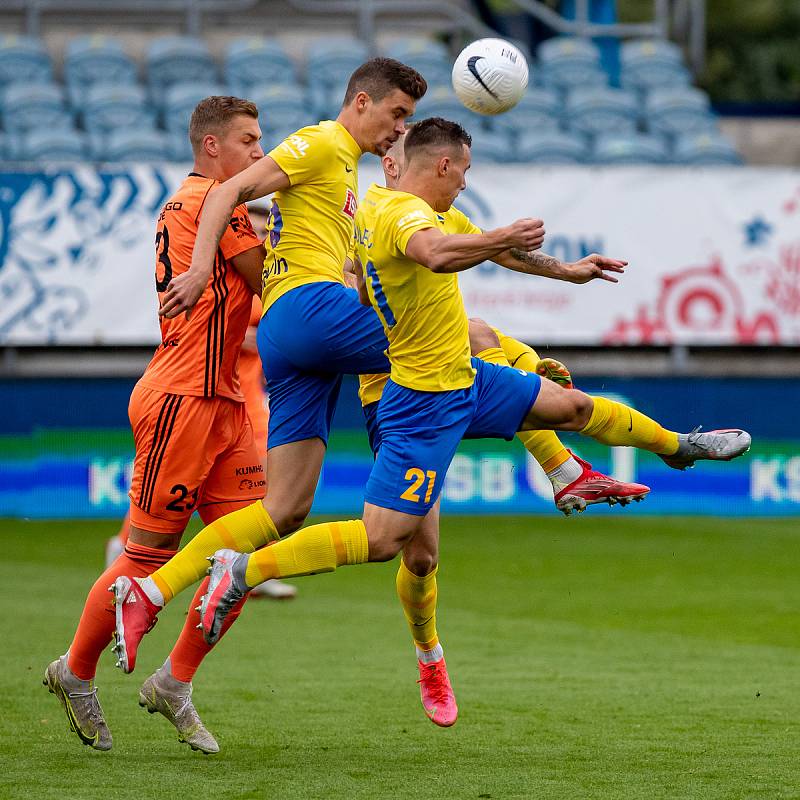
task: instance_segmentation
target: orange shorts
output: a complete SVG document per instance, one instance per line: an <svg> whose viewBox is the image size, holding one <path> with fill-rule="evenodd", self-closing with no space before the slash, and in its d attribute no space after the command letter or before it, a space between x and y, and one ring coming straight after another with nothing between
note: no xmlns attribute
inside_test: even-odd
<svg viewBox="0 0 800 800"><path fill-rule="evenodd" d="M197 510L206 523L230 511L262 498L265 493L265 475L259 458L245 404L224 398L208 398L172 394L137 385L132 392L129 410L136 452L129 496L131 501L130 516L131 524L143 530L162 533L178 533L184 530L193 512Z"/></svg>
<svg viewBox="0 0 800 800"><path fill-rule="evenodd" d="M266 396L265 382L261 362L257 353L251 353L243 350L240 355L238 366L241 390L245 398L245 404L252 427L257 449L263 463L266 458L267 452L267 434L269 414Z"/></svg>

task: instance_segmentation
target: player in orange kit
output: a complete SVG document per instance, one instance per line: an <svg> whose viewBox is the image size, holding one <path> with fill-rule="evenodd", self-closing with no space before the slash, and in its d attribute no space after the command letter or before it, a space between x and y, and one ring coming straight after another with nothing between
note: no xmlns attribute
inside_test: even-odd
<svg viewBox="0 0 800 800"><path fill-rule="evenodd" d="M74 638L66 654L48 665L44 683L61 700L71 727L84 743L101 750L111 749L112 738L99 703L94 678L99 655L111 640L116 618L109 587L119 575L147 576L176 553L186 524L196 509L206 524L264 497L266 477L240 387L237 369L242 343L250 320L254 294L260 294L264 249L253 229L245 205L235 208L216 253L212 277L193 313L173 319L160 318L162 341L131 396L129 410L136 450L130 493L130 533L124 551L92 585ZM197 105L188 128L195 157L194 169L162 209L156 228L156 289L160 297L171 280L189 267L199 221L210 190L263 157L257 107L250 102L232 97L209 97ZM140 704L167 717L178 728L179 739L204 752L218 752L218 744L202 724L191 701L191 678L209 649L197 627L200 592L192 602L184 629L164 666L146 680L140 691Z"/></svg>

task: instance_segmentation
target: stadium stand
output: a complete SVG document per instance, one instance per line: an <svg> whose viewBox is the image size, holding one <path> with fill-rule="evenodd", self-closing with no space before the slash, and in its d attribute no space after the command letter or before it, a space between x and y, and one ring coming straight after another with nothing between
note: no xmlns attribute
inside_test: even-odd
<svg viewBox="0 0 800 800"><path fill-rule="evenodd" d="M18 156L21 160L30 161L39 161L46 154L49 159L61 161L82 161L89 157L89 148L86 134L70 129L49 129L45 128L31 132L28 136L20 137L18 147Z"/></svg>
<svg viewBox="0 0 800 800"><path fill-rule="evenodd" d="M8 34L0 39L0 118L4 135L0 140L0 160L14 160L33 151L18 146L19 133L37 124L58 132L51 149L44 147L37 158L55 160L63 153L84 153L95 159L141 158L191 159L191 151L184 139L189 116L198 99L213 93L229 93L250 98L259 106L266 145L284 134L338 113L349 74L370 55L364 42L350 35L332 35L308 48L302 62L277 38L241 36L226 42L218 62L203 39L190 36L161 36L150 41L141 63L127 52L120 39L104 35L77 36L66 43L63 64L55 66L64 83L56 83L51 58L39 38ZM469 111L456 99L450 87L452 55L441 41L410 36L389 41L381 52L419 68L429 81L429 89L414 118L437 115L457 120L475 136L475 160L499 163L507 161L625 163L738 163L741 159L720 133L706 93L693 86L679 46L665 40L637 39L620 45L620 86L613 85L603 68L600 48L588 39L560 35L541 43L530 65L530 88L518 106L506 114L486 118ZM126 129L139 132L141 144L124 135Z"/></svg>

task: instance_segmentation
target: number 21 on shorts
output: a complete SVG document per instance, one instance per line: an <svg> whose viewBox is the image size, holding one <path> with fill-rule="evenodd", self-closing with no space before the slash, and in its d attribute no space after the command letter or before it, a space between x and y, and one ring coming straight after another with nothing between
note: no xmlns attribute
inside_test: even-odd
<svg viewBox="0 0 800 800"><path fill-rule="evenodd" d="M409 468L405 475L405 480L411 481L411 485L402 493L401 498L408 501L419 503L421 499L419 493L427 478L427 488L424 500L426 504L430 502L434 488L437 472L430 470L426 472L418 468Z"/></svg>

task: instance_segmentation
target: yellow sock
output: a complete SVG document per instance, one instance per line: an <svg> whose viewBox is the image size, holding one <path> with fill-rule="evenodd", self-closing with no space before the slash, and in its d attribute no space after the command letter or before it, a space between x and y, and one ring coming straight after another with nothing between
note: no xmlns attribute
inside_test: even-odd
<svg viewBox="0 0 800 800"><path fill-rule="evenodd" d="M555 432L548 430L533 430L518 433L517 437L542 467L544 471L548 473L560 466L571 458L570 454L561 442ZM523 370L530 373L535 373L539 358L538 353L531 347L508 336L497 329L493 329L499 340L509 365Z"/></svg>
<svg viewBox="0 0 800 800"><path fill-rule="evenodd" d="M230 548L240 552L251 552L264 545L279 538L275 526L260 500L250 505L222 517L202 530L175 556L151 576L167 602L184 589L200 580L208 568L207 556L222 548Z"/></svg>
<svg viewBox="0 0 800 800"><path fill-rule="evenodd" d="M272 578L293 577L333 571L339 566L358 564L368 561L369 549L366 530L361 519L342 522L329 522L307 527L276 543L253 553L248 560L245 577L248 586L252 587Z"/></svg>
<svg viewBox="0 0 800 800"><path fill-rule="evenodd" d="M581 433L606 444L617 446L632 446L659 454L668 455L674 454L678 448L677 434L664 428L655 421L643 414L621 403L601 397L593 397L594 408L589 421Z"/></svg>
<svg viewBox="0 0 800 800"><path fill-rule="evenodd" d="M438 567L426 576L417 576L409 570L401 559L396 579L396 589L415 644L421 650L432 650L439 642L436 625L437 586L436 577Z"/></svg>

